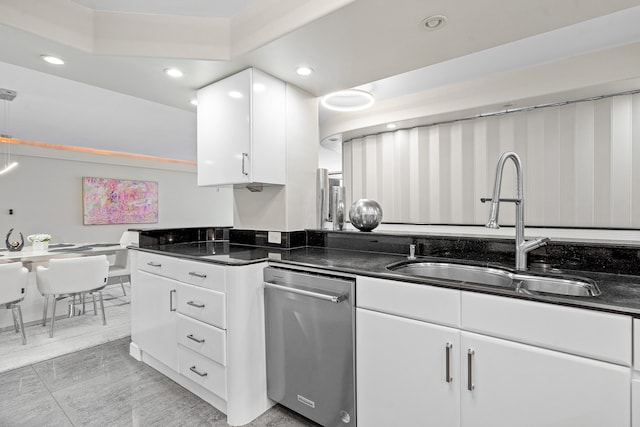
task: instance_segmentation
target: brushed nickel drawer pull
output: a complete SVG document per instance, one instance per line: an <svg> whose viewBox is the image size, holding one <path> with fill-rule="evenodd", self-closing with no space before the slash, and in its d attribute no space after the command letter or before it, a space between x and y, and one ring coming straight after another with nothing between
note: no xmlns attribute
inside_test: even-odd
<svg viewBox="0 0 640 427"><path fill-rule="evenodd" d="M453 346L452 343L448 342L446 343L445 352L446 363L445 376L445 381L448 383L452 382L452 378L450 374L450 356L451 350Z"/></svg>
<svg viewBox="0 0 640 427"><path fill-rule="evenodd" d="M147 265L153 267L162 267L162 264L160 263L152 262L148 262Z"/></svg>
<svg viewBox="0 0 640 427"><path fill-rule="evenodd" d="M188 305L198 308L204 308L205 306L205 304L199 303L192 301L188 301L187 304Z"/></svg>
<svg viewBox="0 0 640 427"><path fill-rule="evenodd" d="M176 310L173 306L173 296L176 292L175 288L174 290L169 290L169 295L170 311L176 311Z"/></svg>
<svg viewBox="0 0 640 427"><path fill-rule="evenodd" d="M192 276L200 278L206 278L207 276L206 274L195 272L191 272L187 273L191 276Z"/></svg>
<svg viewBox="0 0 640 427"><path fill-rule="evenodd" d="M207 372L202 372L198 371L195 365L191 367L188 369L201 377L206 377L208 375Z"/></svg>
<svg viewBox="0 0 640 427"><path fill-rule="evenodd" d="M205 341L205 339L203 338L195 338L193 334L189 334L188 336L187 334L187 338L194 341L198 343L204 343Z"/></svg>
<svg viewBox="0 0 640 427"><path fill-rule="evenodd" d="M469 391L473 391L475 387L475 385L473 382L472 366L473 358L475 351L472 349L468 349L467 363L468 371L468 377L467 388Z"/></svg>

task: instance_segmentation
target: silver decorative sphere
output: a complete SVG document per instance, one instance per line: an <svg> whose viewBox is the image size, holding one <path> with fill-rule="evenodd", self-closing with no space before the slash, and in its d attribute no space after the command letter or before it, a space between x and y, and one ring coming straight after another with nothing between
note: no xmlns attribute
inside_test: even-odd
<svg viewBox="0 0 640 427"><path fill-rule="evenodd" d="M352 204L349 211L349 217L352 225L362 231L370 231L376 228L380 224L383 215L381 207L376 201L368 199L359 199Z"/></svg>

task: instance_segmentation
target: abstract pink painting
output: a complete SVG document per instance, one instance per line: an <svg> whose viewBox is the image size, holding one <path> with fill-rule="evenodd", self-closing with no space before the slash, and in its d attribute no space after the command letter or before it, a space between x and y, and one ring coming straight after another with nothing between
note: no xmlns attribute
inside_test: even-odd
<svg viewBox="0 0 640 427"><path fill-rule="evenodd" d="M138 181L89 177L83 177L83 221L84 225L110 224L158 223L158 183L149 181Z"/></svg>

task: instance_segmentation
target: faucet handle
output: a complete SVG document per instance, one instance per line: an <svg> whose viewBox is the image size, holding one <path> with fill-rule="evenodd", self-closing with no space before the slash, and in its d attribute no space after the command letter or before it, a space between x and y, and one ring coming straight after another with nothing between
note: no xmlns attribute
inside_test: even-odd
<svg viewBox="0 0 640 427"><path fill-rule="evenodd" d="M409 260L415 260L416 258L415 254L416 244L410 244L409 247L409 256L406 258Z"/></svg>

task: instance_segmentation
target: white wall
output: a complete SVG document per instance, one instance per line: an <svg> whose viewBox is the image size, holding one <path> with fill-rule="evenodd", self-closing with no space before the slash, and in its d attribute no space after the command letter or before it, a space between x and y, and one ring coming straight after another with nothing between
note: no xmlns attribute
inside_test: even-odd
<svg viewBox="0 0 640 427"><path fill-rule="evenodd" d="M7 109L9 114L8 130L2 129L4 122L0 114L0 132L24 140L37 141L53 144L101 149L192 161L196 161L196 112L183 110L49 74L5 63L0 62L0 87L16 91L17 97L8 103L0 102L0 113Z"/></svg>
<svg viewBox="0 0 640 427"><path fill-rule="evenodd" d="M318 167L327 169L331 173L342 173L342 151L340 146L335 149L328 149L319 145L318 154Z"/></svg>
<svg viewBox="0 0 640 427"><path fill-rule="evenodd" d="M21 232L25 236L36 233L51 233L53 242L117 242L122 232L129 228L156 228L202 226L233 226L232 201L232 190L228 188L197 187L195 166L73 152L61 150L20 145L12 145L13 158L19 162L19 166L4 175L0 175L0 234L4 237L10 228L15 228L14 233ZM112 178L131 180L146 180L159 182L159 222L152 224L83 225L82 198L82 180L84 176ZM6 144L0 144L0 149L4 149ZM9 215L9 209L13 209L13 215Z"/></svg>

